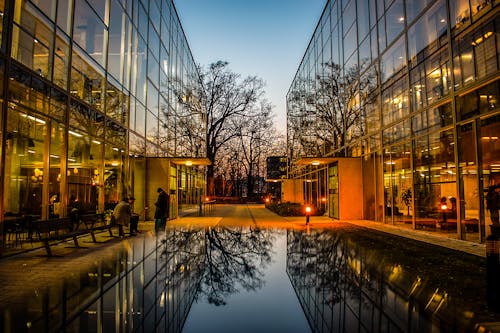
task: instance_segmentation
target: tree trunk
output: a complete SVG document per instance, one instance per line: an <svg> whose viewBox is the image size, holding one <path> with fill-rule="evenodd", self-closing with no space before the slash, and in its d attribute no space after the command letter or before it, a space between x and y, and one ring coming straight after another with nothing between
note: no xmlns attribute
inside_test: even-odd
<svg viewBox="0 0 500 333"><path fill-rule="evenodd" d="M215 190L214 171L214 167L213 163L207 166L207 186L206 190L207 196L213 197L215 194Z"/></svg>

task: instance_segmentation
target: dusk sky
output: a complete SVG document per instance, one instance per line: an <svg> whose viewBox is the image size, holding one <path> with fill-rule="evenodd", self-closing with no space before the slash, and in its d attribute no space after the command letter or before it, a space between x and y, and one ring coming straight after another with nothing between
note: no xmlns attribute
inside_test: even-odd
<svg viewBox="0 0 500 333"><path fill-rule="evenodd" d="M256 75L266 82L266 97L274 105L275 121L276 127L284 133L286 128L286 94L301 61L327 0L174 0L176 8L196 63L206 66L211 63L220 60L228 61L230 70L243 76Z"/></svg>

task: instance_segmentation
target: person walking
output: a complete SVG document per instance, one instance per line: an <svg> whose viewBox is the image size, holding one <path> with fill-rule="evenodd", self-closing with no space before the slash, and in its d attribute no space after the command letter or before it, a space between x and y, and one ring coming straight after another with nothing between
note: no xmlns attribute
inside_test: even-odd
<svg viewBox="0 0 500 333"><path fill-rule="evenodd" d="M113 213L114 220L116 225L118 225L119 232L119 236L122 237L124 236L124 231L123 227L125 226L129 226L130 220L132 214L131 209L131 207L128 201L129 201L127 197L124 197L115 207Z"/></svg>
<svg viewBox="0 0 500 333"><path fill-rule="evenodd" d="M159 194L157 202L155 204L156 207L154 216L155 220L155 231L157 232L164 229L166 225L166 220L168 216L169 210L169 196L162 188L158 188L157 193Z"/></svg>
<svg viewBox="0 0 500 333"><path fill-rule="evenodd" d="M486 197L486 208L489 210L490 214L490 218L493 225L500 225L499 217L500 197L499 193L496 190L497 186L489 186L488 191Z"/></svg>

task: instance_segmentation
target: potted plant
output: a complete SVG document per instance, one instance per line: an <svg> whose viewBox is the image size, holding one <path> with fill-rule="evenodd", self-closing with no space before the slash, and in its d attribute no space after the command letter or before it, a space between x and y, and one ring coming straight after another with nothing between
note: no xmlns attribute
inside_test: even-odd
<svg viewBox="0 0 500 333"><path fill-rule="evenodd" d="M411 188L410 190L409 188L404 191L403 191L401 195L401 199L403 203L407 208L407 214L409 217L410 213L410 209L412 202L412 195Z"/></svg>

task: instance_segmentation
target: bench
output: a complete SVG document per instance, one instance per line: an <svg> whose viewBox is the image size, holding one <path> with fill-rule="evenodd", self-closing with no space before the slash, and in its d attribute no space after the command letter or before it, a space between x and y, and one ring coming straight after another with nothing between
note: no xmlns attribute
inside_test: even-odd
<svg viewBox="0 0 500 333"><path fill-rule="evenodd" d="M79 247L78 241L77 237L89 233L89 230L85 229L79 229L79 223L75 223L71 218L67 217L65 218L61 218L45 220L39 220L35 221L31 224L32 232L37 234L39 240L43 243L49 257L53 255L52 254L50 247L50 241L60 241L72 238L76 247Z"/></svg>
<svg viewBox="0 0 500 333"><path fill-rule="evenodd" d="M470 219L463 219L461 222L465 231L468 232L478 232L479 230L479 220L474 218ZM457 226L457 222L456 219L448 219L447 222L441 222L437 224L439 225L441 230L445 230L449 231L452 230L456 230Z"/></svg>
<svg viewBox="0 0 500 333"><path fill-rule="evenodd" d="M112 228L115 226L110 223L107 223L105 217L104 213L98 213L96 214L86 214L79 217L80 220L84 225L87 230L91 235L93 242L97 242L95 235L95 232L108 230L110 237L113 237Z"/></svg>
<svg viewBox="0 0 500 333"><path fill-rule="evenodd" d="M430 218L431 219L421 218L417 218L415 222L415 228L418 229L422 229L427 228L436 229L437 220Z"/></svg>

